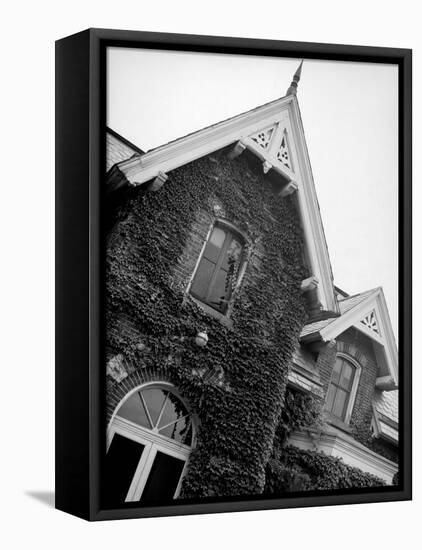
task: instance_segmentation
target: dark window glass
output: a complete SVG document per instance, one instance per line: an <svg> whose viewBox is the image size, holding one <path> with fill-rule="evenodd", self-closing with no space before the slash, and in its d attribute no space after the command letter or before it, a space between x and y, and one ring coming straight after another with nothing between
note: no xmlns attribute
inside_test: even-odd
<svg viewBox="0 0 422 550"><path fill-rule="evenodd" d="M242 259L243 245L238 237L230 231L217 225L213 229L209 239L205 247L193 280L190 291L193 296L220 312L225 313L232 293L238 280Z"/></svg>
<svg viewBox="0 0 422 550"><path fill-rule="evenodd" d="M165 404L164 411L163 409L158 427L160 429L165 426L178 420L188 414L186 409L178 399L169 394Z"/></svg>
<svg viewBox="0 0 422 550"><path fill-rule="evenodd" d="M108 507L112 507L120 505L124 502L141 456L145 446L115 433L106 456L105 465L105 481L104 485L105 491L105 500Z"/></svg>
<svg viewBox="0 0 422 550"><path fill-rule="evenodd" d="M159 434L168 437L182 443L189 445L191 441L188 441L186 436L188 431L189 417L184 417L178 421L163 427L163 428L159 429Z"/></svg>
<svg viewBox="0 0 422 550"><path fill-rule="evenodd" d="M142 501L169 500L173 499L176 489L180 479L185 462L179 459L158 451L155 458L141 498Z"/></svg>
<svg viewBox="0 0 422 550"><path fill-rule="evenodd" d="M356 369L353 365L342 358L338 357L334 366L330 383L327 392L325 404L325 410L329 411L331 414L343 420L345 419L347 409L353 384Z"/></svg>

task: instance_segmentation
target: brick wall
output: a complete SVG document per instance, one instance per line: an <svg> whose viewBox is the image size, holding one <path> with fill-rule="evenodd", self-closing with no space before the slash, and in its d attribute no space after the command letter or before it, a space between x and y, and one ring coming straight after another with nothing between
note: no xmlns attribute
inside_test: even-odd
<svg viewBox="0 0 422 550"><path fill-rule="evenodd" d="M350 420L350 425L353 431L354 436L363 443L367 442L371 435L370 427L372 416L372 403L378 371L378 367L371 339L361 333L354 328L350 328L337 338L337 347L338 351L350 356L356 360L361 367L361 372L355 400Z"/></svg>
<svg viewBox="0 0 422 550"><path fill-rule="evenodd" d="M336 338L335 342L328 343L319 354L317 364L321 380L324 386L324 393L326 393L337 353L340 352L356 360L361 367L361 373L349 425L352 436L361 443L378 453L394 461L397 461L397 450L386 442L372 439L371 424L373 413L372 406L376 380L378 376L378 367L374 350L371 339L352 327Z"/></svg>
<svg viewBox="0 0 422 550"><path fill-rule="evenodd" d="M323 384L324 395L326 394L331 377L333 367L335 362L337 351L337 343L334 339L333 341L327 343L321 350L318 355L317 362L317 371L319 374L321 383Z"/></svg>
<svg viewBox="0 0 422 550"><path fill-rule="evenodd" d="M176 264L168 273L168 286L174 290L185 294L185 299L191 299L187 291L208 235L216 220L221 219L230 219L236 228L244 228L246 222L250 233L254 235L253 253L248 256L247 268L242 279L242 288L247 289L248 285L259 279L262 258L265 254L261 244L261 237L250 223L240 217L227 214L225 206L218 197L211 194L204 206L197 211L181 253ZM119 196L118 213L110 210L116 221L107 234L107 255L112 256L120 247L125 246L128 262L134 262L138 254L139 242L127 240L127 227L133 223L134 216L131 210L132 201L142 201L142 192L136 198L136 191L127 194L127 202ZM121 350L108 346L109 340L118 341L121 334L121 342L129 340L136 342L143 337L133 320L122 311L118 316L112 316L107 327L109 337L106 347L107 360L118 354ZM108 134L108 158L116 162L132 155L133 151L112 134ZM245 155L235 160L244 177L259 174L260 185L264 184L265 178L261 166ZM213 175L203 174L211 180L220 178L218 157L220 153L208 157L213 168ZM159 292L159 287L153 287L151 281L142 282L139 278L136 282L140 292L147 291L151 293ZM303 273L303 279L308 275L307 268L303 265L304 257L300 252L295 260ZM270 232L273 220L268 209L265 214L265 224ZM179 222L173 212L166 210L165 215L176 226ZM171 235L161 232L161 243L164 250ZM289 209L295 211L294 201L290 196L281 200L289 205ZM289 259L281 259L281 269L294 267ZM186 168L182 167L177 170L182 173ZM202 162L197 160L193 165ZM263 220L257 220L257 224ZM330 358L332 352L330 347Z"/></svg>

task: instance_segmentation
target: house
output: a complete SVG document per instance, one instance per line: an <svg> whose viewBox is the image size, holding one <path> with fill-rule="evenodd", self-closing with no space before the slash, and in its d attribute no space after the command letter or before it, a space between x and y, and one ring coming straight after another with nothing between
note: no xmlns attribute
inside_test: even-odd
<svg viewBox="0 0 422 550"><path fill-rule="evenodd" d="M107 446L104 499L109 506L126 502L251 495L297 490L352 488L396 483L398 467L398 376L397 349L382 288L350 295L335 286L314 183L297 96L301 65L284 97L145 152L111 130L107 132L106 344L107 366Z"/></svg>

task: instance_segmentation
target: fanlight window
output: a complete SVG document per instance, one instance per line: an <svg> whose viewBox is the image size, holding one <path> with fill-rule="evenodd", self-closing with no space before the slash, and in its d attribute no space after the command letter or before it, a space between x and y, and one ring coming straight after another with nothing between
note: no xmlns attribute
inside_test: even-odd
<svg viewBox="0 0 422 550"><path fill-rule="evenodd" d="M164 436L186 445L190 445L192 441L191 419L189 413L179 399L173 394L160 388L152 388L134 393L130 398L126 400L117 412L118 416L145 428L153 431L162 436Z"/></svg>
<svg viewBox="0 0 422 550"><path fill-rule="evenodd" d="M325 409L334 416L344 421L347 413L356 374L356 368L353 364L341 357L337 357L334 367L326 398Z"/></svg>
<svg viewBox="0 0 422 550"><path fill-rule="evenodd" d="M190 292L193 296L214 309L222 313L226 313L231 296L239 279L241 265L243 260L244 244L239 235L226 227L218 224L214 226L203 252L192 282Z"/></svg>
<svg viewBox="0 0 422 550"><path fill-rule="evenodd" d="M193 427L191 415L177 395L170 388L157 386L148 386L134 393L120 406L110 427L108 435L108 446L105 466L105 498L107 506L116 506L125 502L138 501L167 501L177 497L180 490L181 482L193 442Z"/></svg>

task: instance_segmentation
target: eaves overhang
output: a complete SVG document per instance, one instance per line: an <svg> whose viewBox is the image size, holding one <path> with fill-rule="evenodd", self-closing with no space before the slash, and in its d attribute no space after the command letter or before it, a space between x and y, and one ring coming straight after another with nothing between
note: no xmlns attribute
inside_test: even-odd
<svg viewBox="0 0 422 550"><path fill-rule="evenodd" d="M352 326L367 336L373 341L376 358L380 368L377 383L378 388L384 390L392 390L398 388L398 352L385 298L382 288L378 287L368 292L366 297L359 303L336 318L311 324L313 330L309 330L305 327L300 340L304 343L319 341L326 342L332 341ZM376 321L376 325L371 326L365 320L371 315Z"/></svg>
<svg viewBox="0 0 422 550"><path fill-rule="evenodd" d="M264 174L271 170L280 176L280 180L290 193L295 191L309 259L311 274L318 283L317 294L322 310L338 313L338 305L334 289L332 271L309 159L299 107L296 96L289 95L183 137L138 156L133 157L118 164L119 178L114 181L118 185L139 186L158 179L164 181L172 170L212 153L232 145L239 151L247 149L262 161ZM265 145L257 140L258 135L271 130L271 138ZM281 156L281 145L284 149Z"/></svg>

